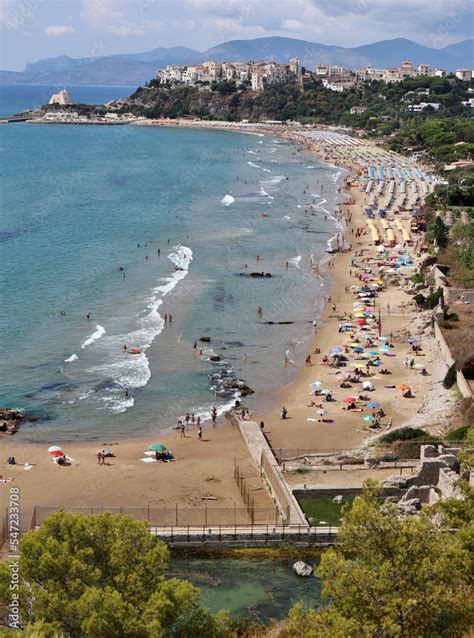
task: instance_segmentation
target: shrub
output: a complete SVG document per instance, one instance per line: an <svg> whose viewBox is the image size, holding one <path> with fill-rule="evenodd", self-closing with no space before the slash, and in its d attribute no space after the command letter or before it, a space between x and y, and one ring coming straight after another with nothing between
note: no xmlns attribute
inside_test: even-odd
<svg viewBox="0 0 474 638"><path fill-rule="evenodd" d="M449 330L455 328L455 325L449 321L447 320L442 320L438 322L440 327L441 328Z"/></svg>
<svg viewBox="0 0 474 638"><path fill-rule="evenodd" d="M419 293L416 296L415 294L414 300L417 304L419 306L423 308L426 302L426 298L423 294Z"/></svg>
<svg viewBox="0 0 474 638"><path fill-rule="evenodd" d="M438 304L443 295L443 291L440 287L437 291L431 294L427 297L426 302L425 304L427 309L431 309L435 308Z"/></svg>
<svg viewBox="0 0 474 638"><path fill-rule="evenodd" d="M448 370L445 377L443 381L443 386L447 389L449 389L455 384L456 380L456 365L453 363Z"/></svg>
<svg viewBox="0 0 474 638"><path fill-rule="evenodd" d="M423 283L423 280L424 282L422 275L419 273L417 273L411 277L411 279L414 284Z"/></svg>
<svg viewBox="0 0 474 638"><path fill-rule="evenodd" d="M469 429L469 426L463 426L449 433L446 438L447 441L456 442L465 440L466 437Z"/></svg>
<svg viewBox="0 0 474 638"><path fill-rule="evenodd" d="M423 437L427 434L422 430L409 427L405 427L389 433L381 437L380 441L388 444L392 443L396 441L406 441Z"/></svg>

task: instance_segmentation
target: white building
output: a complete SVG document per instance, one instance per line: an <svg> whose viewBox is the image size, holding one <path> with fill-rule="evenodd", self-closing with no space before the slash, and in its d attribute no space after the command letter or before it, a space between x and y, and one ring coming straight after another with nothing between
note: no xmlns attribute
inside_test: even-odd
<svg viewBox="0 0 474 638"><path fill-rule="evenodd" d="M455 75L459 80L468 82L472 80L472 69L460 69L456 70Z"/></svg>
<svg viewBox="0 0 474 638"><path fill-rule="evenodd" d="M433 103L421 102L418 104L412 104L408 105L408 110L412 111L413 112L420 112L429 107L431 107L436 111L438 111L440 107L440 103Z"/></svg>
<svg viewBox="0 0 474 638"><path fill-rule="evenodd" d="M71 104L70 98L68 93L66 89L63 89L57 93L53 94L49 101L49 105L56 104L63 106Z"/></svg>
<svg viewBox="0 0 474 638"><path fill-rule="evenodd" d="M419 64L417 68L417 72L418 76L427 77L433 76L434 74L434 70L430 65L426 64Z"/></svg>
<svg viewBox="0 0 474 638"><path fill-rule="evenodd" d="M296 57L289 60L289 64L290 72L297 76L297 77L301 76L302 72L302 61L297 57Z"/></svg>

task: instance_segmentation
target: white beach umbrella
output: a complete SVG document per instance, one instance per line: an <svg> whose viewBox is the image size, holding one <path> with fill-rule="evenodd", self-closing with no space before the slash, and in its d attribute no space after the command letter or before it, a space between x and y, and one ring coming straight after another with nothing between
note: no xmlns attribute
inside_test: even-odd
<svg viewBox="0 0 474 638"><path fill-rule="evenodd" d="M47 451L51 453L51 452L62 451L62 448L58 446L52 445L54 446L50 446Z"/></svg>

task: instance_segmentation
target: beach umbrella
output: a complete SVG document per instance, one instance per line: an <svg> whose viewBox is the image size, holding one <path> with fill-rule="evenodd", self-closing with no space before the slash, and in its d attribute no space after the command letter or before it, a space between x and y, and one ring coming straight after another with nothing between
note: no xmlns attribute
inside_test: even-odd
<svg viewBox="0 0 474 638"><path fill-rule="evenodd" d="M397 388L403 391L409 390L410 388L409 386L405 384L400 384L402 385L398 385Z"/></svg>
<svg viewBox="0 0 474 638"><path fill-rule="evenodd" d="M383 345L378 349L381 351L387 352L391 350L391 347L388 345Z"/></svg>
<svg viewBox="0 0 474 638"><path fill-rule="evenodd" d="M319 381L315 381L309 385L311 385L311 387L317 388L321 386L322 384L323 383Z"/></svg>
<svg viewBox="0 0 474 638"><path fill-rule="evenodd" d="M164 451L166 450L166 446L164 444L158 443L153 443L148 446L148 450L153 451Z"/></svg>
<svg viewBox="0 0 474 638"><path fill-rule="evenodd" d="M354 350L354 352L358 353L362 353L363 352L363 348L361 347L355 347Z"/></svg>
<svg viewBox="0 0 474 638"><path fill-rule="evenodd" d="M343 402L350 404L351 403L353 403L358 399L355 397L348 396L343 399Z"/></svg>
<svg viewBox="0 0 474 638"><path fill-rule="evenodd" d="M360 326L363 326L367 324L367 323L366 319L358 319L357 322Z"/></svg>
<svg viewBox="0 0 474 638"><path fill-rule="evenodd" d="M368 403L368 406L372 408L376 408L380 407L381 404L380 403L375 401L372 401Z"/></svg>
<svg viewBox="0 0 474 638"><path fill-rule="evenodd" d="M411 339L413 338L409 339L408 338L408 343L412 344L416 343L416 339Z"/></svg>
<svg viewBox="0 0 474 638"><path fill-rule="evenodd" d="M366 367L366 365L362 363L352 363L352 366L356 368L362 369Z"/></svg>
<svg viewBox="0 0 474 638"><path fill-rule="evenodd" d="M331 352L338 353L343 352L343 348L339 346L336 346L331 349Z"/></svg>
<svg viewBox="0 0 474 638"><path fill-rule="evenodd" d="M352 342L348 345L353 348L358 347L360 347L361 344L358 342Z"/></svg>
<svg viewBox="0 0 474 638"><path fill-rule="evenodd" d="M413 366L414 368L420 370L425 369L425 365L421 363L418 363Z"/></svg>
<svg viewBox="0 0 474 638"><path fill-rule="evenodd" d="M368 416L364 416L363 419L363 420L368 421L373 421L376 419L373 416L369 415Z"/></svg>
<svg viewBox="0 0 474 638"><path fill-rule="evenodd" d="M55 452L63 450L62 449L62 448L58 446L53 446L55 445L51 446L50 446L47 451L51 453Z"/></svg>
<svg viewBox="0 0 474 638"><path fill-rule="evenodd" d="M57 450L49 453L54 457L58 457L65 456L64 452L60 450Z"/></svg>
<svg viewBox="0 0 474 638"><path fill-rule="evenodd" d="M324 395L330 394L330 391L327 389L323 389L322 391L321 389L321 394Z"/></svg>
<svg viewBox="0 0 474 638"><path fill-rule="evenodd" d="M363 312L358 312L354 314L354 317L359 318L364 318L364 316L365 316Z"/></svg>
<svg viewBox="0 0 474 638"><path fill-rule="evenodd" d="M378 351L374 350L370 350L372 351L369 351L369 354L372 356L376 356L378 355Z"/></svg>
<svg viewBox="0 0 474 638"><path fill-rule="evenodd" d="M362 384L363 389L369 391L374 389L373 383L372 383L369 381L364 381Z"/></svg>

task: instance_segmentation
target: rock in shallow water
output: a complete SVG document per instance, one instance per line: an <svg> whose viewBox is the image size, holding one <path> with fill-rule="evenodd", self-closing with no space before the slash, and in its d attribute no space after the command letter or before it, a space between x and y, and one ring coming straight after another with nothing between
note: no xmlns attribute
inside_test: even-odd
<svg viewBox="0 0 474 638"><path fill-rule="evenodd" d="M293 564L293 569L297 575L302 577L306 577L310 576L313 572L313 567L307 564L302 561L297 561L297 562Z"/></svg>

